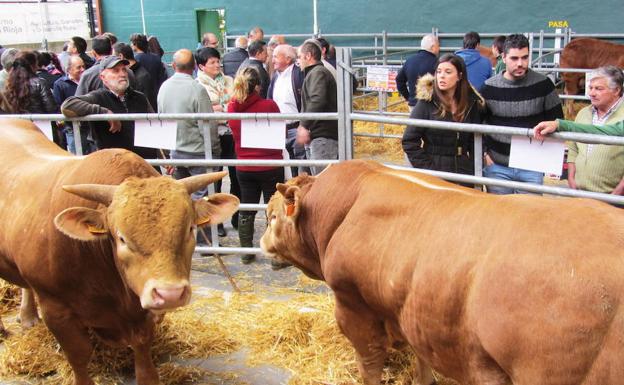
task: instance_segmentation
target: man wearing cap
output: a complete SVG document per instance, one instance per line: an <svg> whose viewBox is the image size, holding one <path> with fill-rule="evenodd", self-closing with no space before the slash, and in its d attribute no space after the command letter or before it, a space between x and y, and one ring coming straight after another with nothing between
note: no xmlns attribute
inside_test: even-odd
<svg viewBox="0 0 624 385"><path fill-rule="evenodd" d="M101 71L99 77L105 87L90 92L84 95L69 97L61 106L62 113L68 117L78 117L93 114L128 113L154 113L153 109L144 94L134 90L129 85L128 71L126 67L130 62L115 56L108 56L100 61L99 65ZM134 152L146 159L155 159L157 150L134 146L134 121L89 121L97 149L114 148L124 148Z"/></svg>

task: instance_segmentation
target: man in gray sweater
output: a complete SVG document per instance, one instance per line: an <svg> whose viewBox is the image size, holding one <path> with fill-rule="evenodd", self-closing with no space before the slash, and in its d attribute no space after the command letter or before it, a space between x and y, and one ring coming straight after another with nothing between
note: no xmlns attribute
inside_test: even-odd
<svg viewBox="0 0 624 385"><path fill-rule="evenodd" d="M195 62L192 52L187 49L180 49L173 55L173 67L176 73L163 83L158 93L157 99L158 113L204 113L213 112L211 101L207 92L203 86L193 79L192 74L195 67ZM178 120L177 125L177 132L176 149L171 152L171 159L206 159L204 133L201 126L197 120ZM174 178L179 179L194 175L206 173L208 169L204 166L194 166L186 167L176 166L174 173ZM218 158L220 154L220 147L216 121L212 120L210 124L210 136L212 152L211 158ZM193 199L199 199L207 194L207 188L191 194Z"/></svg>
<svg viewBox="0 0 624 385"><path fill-rule="evenodd" d="M303 82L301 94L302 113L317 112L337 112L337 86L333 75L324 66L321 61L321 46L313 39L305 41L299 49L298 58L305 77ZM306 151L309 159L323 160L338 159L338 129L336 120L301 120L297 133L297 142L306 145ZM311 166L313 176L319 174L325 167Z"/></svg>

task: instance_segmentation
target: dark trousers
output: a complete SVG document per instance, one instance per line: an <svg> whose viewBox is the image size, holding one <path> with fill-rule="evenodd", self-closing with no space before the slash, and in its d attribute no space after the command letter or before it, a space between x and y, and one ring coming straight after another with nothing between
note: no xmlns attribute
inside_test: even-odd
<svg viewBox="0 0 624 385"><path fill-rule="evenodd" d="M220 135L221 159L236 159L235 147L233 137L232 135ZM237 177L236 168L233 166L229 166L228 171L230 179L230 194L237 196L240 199L241 196L239 183ZM221 188L222 184L221 180L216 183L216 192L221 192Z"/></svg>
<svg viewBox="0 0 624 385"><path fill-rule="evenodd" d="M266 204L276 191L276 184L284 181L284 168L277 168L272 170L253 172L236 170L241 190L241 203L259 203L261 193ZM242 247L253 247L254 225L256 211L241 211L239 218L238 228L240 243Z"/></svg>

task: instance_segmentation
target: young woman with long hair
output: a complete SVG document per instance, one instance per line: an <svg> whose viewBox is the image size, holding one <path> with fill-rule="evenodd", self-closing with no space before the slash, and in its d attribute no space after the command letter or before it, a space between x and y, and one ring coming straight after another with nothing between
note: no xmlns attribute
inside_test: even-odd
<svg viewBox="0 0 624 385"><path fill-rule="evenodd" d="M18 54L14 61L5 85L4 96L10 113L20 114L25 113L55 113L58 109L57 105L53 97L49 86L41 79L36 75L37 65L37 58L36 54L30 51L25 51Z"/></svg>
<svg viewBox="0 0 624 385"><path fill-rule="evenodd" d="M417 89L417 103L409 118L466 123L481 123L486 107L483 99L468 81L465 63L462 58L454 54L446 54L439 59L436 68L435 77L431 75L425 75L418 80ZM424 128L415 126L408 126L403 134L402 145L409 160L413 167L467 174L474 174L473 133Z"/></svg>

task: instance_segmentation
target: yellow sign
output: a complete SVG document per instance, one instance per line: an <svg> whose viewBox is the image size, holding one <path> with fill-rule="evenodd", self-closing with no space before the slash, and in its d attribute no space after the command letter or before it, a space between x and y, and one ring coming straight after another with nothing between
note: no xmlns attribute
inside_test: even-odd
<svg viewBox="0 0 624 385"><path fill-rule="evenodd" d="M548 27L551 28L569 28L569 24L567 20L551 20L549 21L548 22Z"/></svg>

